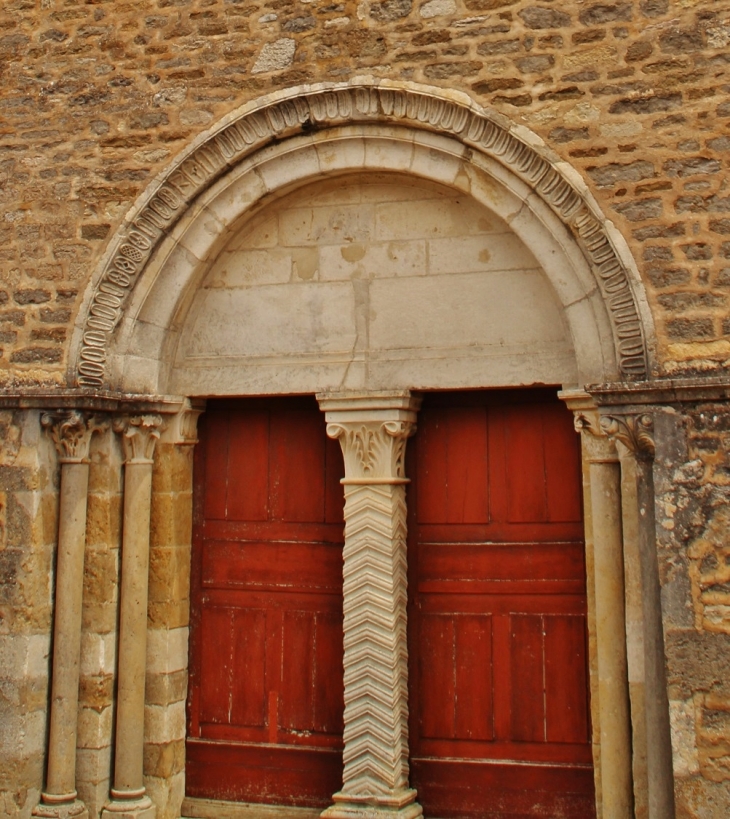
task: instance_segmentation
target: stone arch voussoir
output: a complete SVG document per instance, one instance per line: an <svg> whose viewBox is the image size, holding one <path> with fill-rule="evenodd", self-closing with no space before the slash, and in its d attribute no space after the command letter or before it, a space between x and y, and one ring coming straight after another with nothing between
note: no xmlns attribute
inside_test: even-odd
<svg viewBox="0 0 730 819"><path fill-rule="evenodd" d="M469 149L503 165L531 188L573 235L590 267L610 318L619 373L624 380L644 380L650 377L652 322L631 255L617 230L605 219L579 175L546 148L539 138L524 127L514 125L496 113L483 110L464 95L415 85L364 81L356 84L311 86L273 95L232 113L213 130L203 135L169 168L161 174L136 203L107 250L97 270L78 320L72 352L70 379L75 386L99 389L107 386L107 355L138 279L157 248L197 198L244 159L269 145L304 133L357 124L380 123L430 130L456 139Z"/></svg>

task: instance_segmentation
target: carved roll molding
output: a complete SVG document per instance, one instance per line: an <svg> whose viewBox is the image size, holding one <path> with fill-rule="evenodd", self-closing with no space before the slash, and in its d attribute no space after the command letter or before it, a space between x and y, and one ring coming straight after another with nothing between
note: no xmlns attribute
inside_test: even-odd
<svg viewBox="0 0 730 819"><path fill-rule="evenodd" d="M645 339L628 272L601 218L587 198L555 165L555 160L505 119L471 104L440 96L438 89L390 87L382 81L377 85L321 86L299 91L296 96L270 101L256 109L247 109L209 136L172 167L150 192L112 245L85 317L76 375L78 386L103 387L110 339L122 316L131 291L158 244L183 214L191 202L238 162L272 142L313 130L351 124L392 123L444 133L504 165L530 185L576 236L592 268L613 325L616 353L622 375L628 379L645 379L649 372Z"/></svg>
<svg viewBox="0 0 730 819"><path fill-rule="evenodd" d="M318 396L320 406L326 413L328 435L340 441L345 461L345 509L344 584L344 680L345 688L343 789L334 796L335 805L323 812L328 819L362 819L384 815L412 819L423 814L408 783L408 716L407 693L408 665L406 623L407 584L406 563L406 516L404 458L407 438L415 432L416 412L420 401L406 393L377 396Z"/></svg>

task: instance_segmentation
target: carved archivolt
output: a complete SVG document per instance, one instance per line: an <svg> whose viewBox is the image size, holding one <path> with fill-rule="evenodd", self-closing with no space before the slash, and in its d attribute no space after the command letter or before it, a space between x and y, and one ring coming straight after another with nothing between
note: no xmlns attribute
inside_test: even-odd
<svg viewBox="0 0 730 819"><path fill-rule="evenodd" d="M528 131L511 126L500 117L466 102L466 98L441 97L436 89L388 87L384 83L310 88L290 97L277 99L228 119L225 125L200 142L169 170L137 208L111 246L85 316L75 378L79 386L99 387L105 384L106 362L110 339L121 318L130 293L156 247L194 199L239 162L270 143L311 131L352 124L389 123L431 130L448 135L510 169L539 194L577 239L600 287L612 323L619 369L625 379L645 379L648 375L647 347L641 320L627 270L599 213L540 147L530 144Z"/></svg>

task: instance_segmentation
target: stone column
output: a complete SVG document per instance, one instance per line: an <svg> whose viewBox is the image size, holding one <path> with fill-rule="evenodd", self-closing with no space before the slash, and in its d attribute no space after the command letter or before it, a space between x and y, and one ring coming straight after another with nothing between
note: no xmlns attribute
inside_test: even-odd
<svg viewBox="0 0 730 819"><path fill-rule="evenodd" d="M108 819L154 819L155 808L146 793L143 778L144 716L146 659L150 524L153 455L156 442L160 436L162 420L157 414L118 418L114 424L115 431L121 434L124 450L125 466L119 637L114 775L110 801L101 813Z"/></svg>
<svg viewBox="0 0 730 819"><path fill-rule="evenodd" d="M407 439L415 430L416 414L420 401L406 392L375 395L318 395L320 406L326 413L328 435L340 440L345 462L344 631L344 769L342 790L333 796L335 804L321 814L328 819L374 819L385 816L409 819L423 815L408 781L408 667L406 621L407 587L406 560L406 516L404 460Z"/></svg>
<svg viewBox="0 0 730 819"><path fill-rule="evenodd" d="M641 596L642 631L640 644L642 649L643 697L637 708L643 715L643 747L641 751L646 761L647 803L649 819L675 816L672 768L672 756L663 631L661 616L661 599L655 533L653 464L655 450L653 416L644 412L636 414L603 415L600 420L602 430L616 441L622 451L622 468L625 472L623 505L625 511L630 510L634 519L635 546L639 567L638 583ZM634 743L640 739L634 735Z"/></svg>
<svg viewBox="0 0 730 819"><path fill-rule="evenodd" d="M597 411L591 406L589 396L571 398L563 394L570 408L575 410L576 427L581 433L584 472L589 479L584 483L585 495L586 540L592 544L595 623L595 642L597 679L592 687L592 711L597 718L599 750L594 756L600 769L597 778L598 815L603 819L630 819L633 815L633 795L630 710L627 665L620 465L615 445L601 429Z"/></svg>
<svg viewBox="0 0 730 819"><path fill-rule="evenodd" d="M42 414L41 423L48 430L55 445L61 464L52 677L46 787L41 796L41 802L32 813L37 817L88 817L86 806L78 799L75 784L76 766L77 715L78 709L84 560L89 472L89 446L93 433L104 428L93 416L89 417L77 410Z"/></svg>

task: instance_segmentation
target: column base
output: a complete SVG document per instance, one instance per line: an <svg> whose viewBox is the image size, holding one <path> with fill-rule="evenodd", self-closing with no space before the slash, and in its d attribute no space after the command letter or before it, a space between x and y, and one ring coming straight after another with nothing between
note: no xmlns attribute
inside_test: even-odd
<svg viewBox="0 0 730 819"><path fill-rule="evenodd" d="M46 795L42 794L42 801L32 810L32 816L37 817L43 817L43 819L89 819L88 809L83 802L77 799L58 804L48 803L45 802ZM52 794L49 799L53 799Z"/></svg>
<svg viewBox="0 0 730 819"><path fill-rule="evenodd" d="M381 797L360 797L340 792L333 796L335 803L320 814L321 819L416 819L423 816L423 809L416 801L416 790L409 789Z"/></svg>
<svg viewBox="0 0 730 819"><path fill-rule="evenodd" d="M114 798L105 806L101 813L101 819L155 819L156 809L154 805L146 795L140 799L132 800L115 799Z"/></svg>

